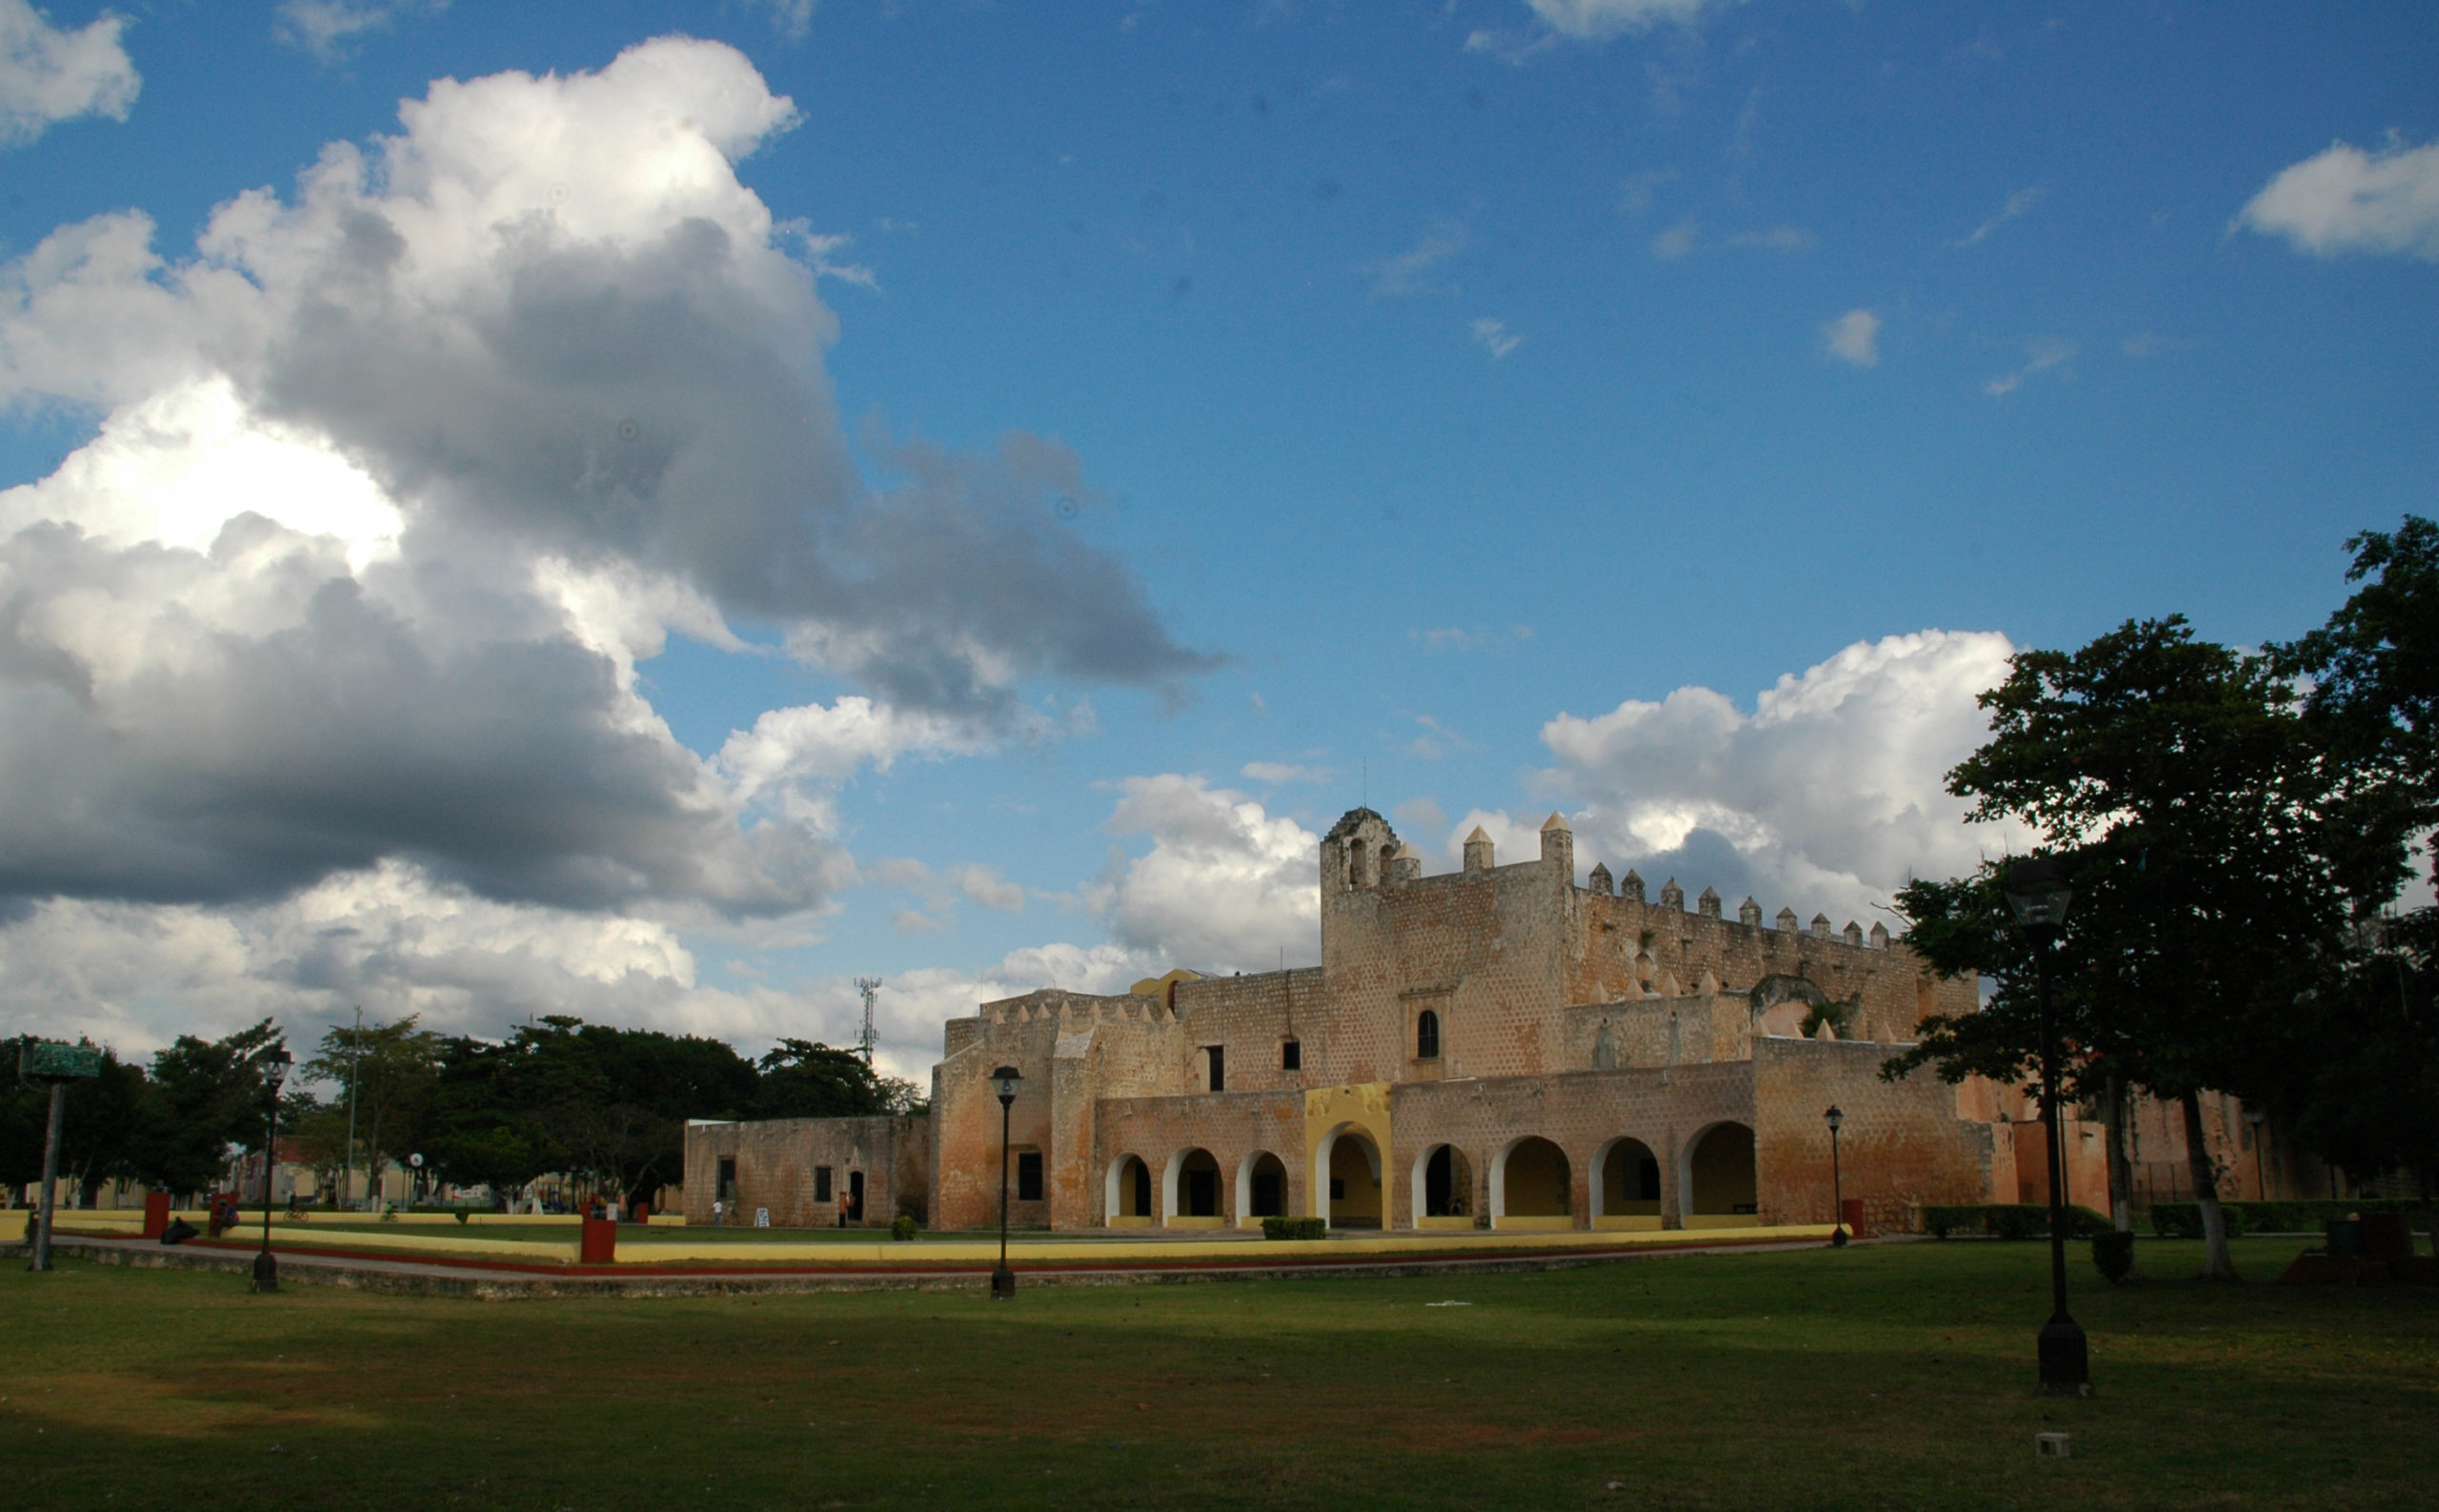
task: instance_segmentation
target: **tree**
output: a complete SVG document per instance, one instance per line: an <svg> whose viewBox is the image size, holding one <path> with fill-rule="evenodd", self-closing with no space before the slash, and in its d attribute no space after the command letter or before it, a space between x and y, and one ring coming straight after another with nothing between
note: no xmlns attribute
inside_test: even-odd
<svg viewBox="0 0 2439 1512"><path fill-rule="evenodd" d="M2390 842L2398 833L2427 835L2439 823L2439 524L2409 514L2396 533L2363 532L2346 542L2354 558L2346 577L2362 585L2322 628L2270 653L2281 675L2310 679L2305 709L2316 740L2349 770L2349 819L2366 835L2367 851L2354 864L2368 875L2357 891L2385 901L2407 873L2404 853ZM2430 853L2434 878L2439 878L2439 849Z"/></svg>
<svg viewBox="0 0 2439 1512"><path fill-rule="evenodd" d="M286 1042L269 1018L216 1041L183 1035L155 1055L151 1071L152 1094L146 1099L129 1160L130 1170L148 1184L175 1193L212 1191L224 1177L232 1147L258 1148L266 1131L271 1084L265 1068Z"/></svg>
<svg viewBox="0 0 2439 1512"><path fill-rule="evenodd" d="M2304 1046L2294 1003L2325 978L2344 953L2349 884L2367 876L2358 840L2340 834L2349 790L2343 770L2308 740L2290 689L2268 659L2197 640L2181 616L2125 624L2073 654L2031 650L2014 657L2008 678L1979 700L1992 715L1991 739L1949 774L1949 791L1974 800L1971 820L2016 819L2044 832L2080 895L2057 947L2061 1032L2084 1079L2100 1070L2181 1105L2213 1278L2234 1277L2198 1099L2207 1088L2257 1099L2279 1087ZM2023 1065L2036 1048L2027 1027L2023 959L1994 912L1994 873L1945 898L1919 890L1907 898L1951 934L1956 961L1975 964L1974 952L2009 974L2002 1009L1979 1024L1933 1020L1916 1058L1941 1061L1944 1071Z"/></svg>
<svg viewBox="0 0 2439 1512"><path fill-rule="evenodd" d="M2401 837L2421 839L2439 881L2439 846L2430 842L2439 818L2439 525L2409 514L2395 533L2363 532L2346 543L2354 555L2347 579L2361 585L2321 629L2271 652L2282 672L2309 681L2304 716L2314 738L2348 773L2348 821L2363 844L2353 862L2372 901L2386 902L2409 869ZM2361 1176L2404 1168L2417 1174L2426 1204L2439 1186L2439 1024L2433 1021L2433 972L2439 960L2439 911L2426 909L2361 930L2347 967L2316 998L2318 1040L2329 1053L2299 1074L2294 1093L2296 1132L2322 1157Z"/></svg>
<svg viewBox="0 0 2439 1512"><path fill-rule="evenodd" d="M441 1037L417 1028L417 1016L411 1015L387 1025L335 1026L325 1033L315 1057L303 1067L309 1078L336 1085L351 1099L362 1159L374 1183L385 1155L406 1149L416 1134L415 1121L429 1100L436 1073Z"/></svg>
<svg viewBox="0 0 2439 1512"><path fill-rule="evenodd" d="M889 1079L878 1077L857 1053L795 1038L782 1038L756 1063L759 1074L758 1116L776 1119L872 1116L895 1111Z"/></svg>

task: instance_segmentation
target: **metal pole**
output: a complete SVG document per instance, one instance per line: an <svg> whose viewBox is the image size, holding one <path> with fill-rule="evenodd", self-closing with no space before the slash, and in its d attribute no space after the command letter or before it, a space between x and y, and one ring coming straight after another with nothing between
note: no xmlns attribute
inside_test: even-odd
<svg viewBox="0 0 2439 1512"><path fill-rule="evenodd" d="M58 1156L63 1138L65 1099L68 1084L63 1080L54 1080L51 1084L42 1183L38 1195L37 1223L31 1270L39 1273L51 1270L50 1256Z"/></svg>
<svg viewBox="0 0 2439 1512"><path fill-rule="evenodd" d="M2042 1048L2042 1106L2051 1152L2048 1176L2053 1317L2042 1330L2038 1341L2041 1390L2046 1395L2085 1395L2089 1393L2088 1352L2085 1334L2068 1313L2066 1274L2066 1214L2058 1136L2056 1058L2050 980L2050 939L2046 935L2036 942L2037 993L2040 1014Z"/></svg>
<svg viewBox="0 0 2439 1512"><path fill-rule="evenodd" d="M272 1176L275 1160L278 1084L273 1081L270 1097L266 1143L263 1154L262 1176L264 1185L261 1248L253 1266L253 1289L258 1292L276 1292L278 1288L276 1263L271 1248L271 1228L273 1180Z"/></svg>
<svg viewBox="0 0 2439 1512"><path fill-rule="evenodd" d="M1003 1097L1001 1100L1003 1114L999 1253L998 1264L993 1276L993 1295L996 1300L1011 1299L1014 1291L1014 1277L1007 1264L1007 1246L1009 1201L1009 1145L1012 1099Z"/></svg>
<svg viewBox="0 0 2439 1512"><path fill-rule="evenodd" d="M353 1194L356 1132L356 1123L360 1069L362 1023L362 1010L359 1004L355 1010L355 1030L351 1045L350 1079L350 1118L346 1170L342 1192L342 1205L351 1205L354 1200Z"/></svg>
<svg viewBox="0 0 2439 1512"><path fill-rule="evenodd" d="M1835 1225L1831 1243L1833 1247L1844 1247L1848 1241L1848 1235L1844 1225L1841 1166L1839 1153L1839 1129L1833 1125L1830 1130L1833 1149L1833 1221Z"/></svg>

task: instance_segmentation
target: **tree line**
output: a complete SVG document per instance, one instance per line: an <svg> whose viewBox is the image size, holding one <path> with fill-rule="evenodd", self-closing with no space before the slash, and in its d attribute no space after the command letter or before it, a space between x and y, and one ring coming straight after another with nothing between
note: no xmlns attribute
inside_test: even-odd
<svg viewBox="0 0 2439 1512"><path fill-rule="evenodd" d="M2293 1142L2359 1178L2410 1172L2428 1203L2439 1179L2439 910L2397 906L2420 858L2439 883L2439 526L2410 514L2396 532L2367 532L2348 540L2354 591L2325 626L2292 642L2251 651L2203 641L2182 616L2128 621L2076 651L2026 650L1980 702L1991 714L1991 737L1947 776L1976 820L2015 819L2035 829L2077 895L2052 956L2064 1096L2100 1110L2121 1228L2128 1226L2127 1096L2140 1089L2179 1110L2207 1242L2207 1274L2234 1276L2200 1102L2204 1092L2233 1094ZM1982 972L1996 991L1981 1011L1927 1019L1919 1043L1884 1068L1891 1078L1928 1064L1950 1081L1977 1074L2018 1084L2037 1077L2040 1043L2031 956L2005 897L2007 859L1963 877L1913 881L1897 897L1912 947L1944 973Z"/></svg>
<svg viewBox="0 0 2439 1512"><path fill-rule="evenodd" d="M685 1119L862 1116L917 1111L919 1095L912 1082L879 1074L854 1052L790 1038L752 1059L719 1039L589 1024L574 1017L545 1016L496 1040L426 1031L413 1015L391 1023L331 1028L280 1098L279 1130L328 1193L352 1163L360 1171L421 1153L428 1171L450 1185L489 1187L497 1201L542 1175L562 1174L579 1184L644 1202L682 1179ZM233 1155L259 1153L269 1131L272 1063L286 1047L285 1034L268 1019L215 1041L183 1035L144 1064L103 1051L101 1077L71 1087L60 1163L64 1200L91 1201L99 1186L116 1179L187 1195L219 1188ZM0 1183L13 1187L40 1179L49 1093L11 1082L0 1094Z"/></svg>

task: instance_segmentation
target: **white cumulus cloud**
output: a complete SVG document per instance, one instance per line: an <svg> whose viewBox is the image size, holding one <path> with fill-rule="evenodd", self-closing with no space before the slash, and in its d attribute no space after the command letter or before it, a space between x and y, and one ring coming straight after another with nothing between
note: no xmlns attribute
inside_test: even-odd
<svg viewBox="0 0 2439 1512"><path fill-rule="evenodd" d="M0 403L88 408L98 429L53 474L0 494L0 900L75 897L202 905L278 897L399 859L488 899L565 908L706 907L734 917L818 908L855 869L836 840L835 796L855 773L911 753L971 753L1040 721L1011 690L1032 675L1159 686L1208 663L1168 641L1129 571L1061 526L1051 500L1092 496L1078 457L1055 442L1015 433L988 456L874 443L904 481L875 493L851 462L820 356L838 327L816 292L819 239L775 216L733 167L796 119L739 52L719 45L668 37L629 50L598 73L443 80L402 107L399 135L327 148L290 200L258 189L220 204L186 256L156 252L151 220L128 211L60 229L0 272ZM676 743L635 673L675 630L743 655L735 616L777 627L790 653L863 687L827 702L767 712L707 761Z"/></svg>
<svg viewBox="0 0 2439 1512"><path fill-rule="evenodd" d="M2348 252L2406 255L2439 262L2439 141L2411 149L2395 142L2372 152L2338 141L2320 153L2279 171L2239 212L2237 223L2264 234L2285 237L2297 250L2327 257Z"/></svg>
<svg viewBox="0 0 2439 1512"><path fill-rule="evenodd" d="M1822 333L1826 352L1831 356L1857 367L1875 367L1879 359L1877 340L1882 324L1881 318L1868 308L1857 308L1824 325Z"/></svg>
<svg viewBox="0 0 2439 1512"><path fill-rule="evenodd" d="M1729 910L1748 892L1771 914L1790 903L1807 921L1818 909L1869 925L1869 904L1885 900L1912 876L1963 875L1985 854L2026 849L2028 837L2006 824L1965 826L1965 803L1945 793L1945 775L1986 738L1987 720L1975 696L2004 678L2013 648L1998 633L1925 632L1857 644L1759 695L1749 714L1716 690L1688 685L1656 702L1631 700L1598 717L1559 715L1542 732L1557 764L1541 776L1547 791L1571 806L1581 869L1603 859L1617 874L1636 866L1656 893L1667 875L1677 876L1691 899L1706 885L1718 887ZM1539 817L1477 815L1459 820L1452 840L1486 821L1506 860L1537 856Z"/></svg>
<svg viewBox="0 0 2439 1512"><path fill-rule="evenodd" d="M0 148L24 145L39 137L52 124L94 113L125 121L142 83L121 42L127 18L107 14L75 30L61 29L27 0L0 0Z"/></svg>
<svg viewBox="0 0 2439 1512"><path fill-rule="evenodd" d="M1117 942L1145 958L1207 971L1276 969L1283 948L1288 964L1310 964L1319 952L1318 836L1238 792L1212 788L1199 776L1167 774L1127 778L1107 828L1121 836L1148 835L1153 846L1098 890L1098 902L1108 911Z"/></svg>
<svg viewBox="0 0 2439 1512"><path fill-rule="evenodd" d="M1576 39L1596 40L1633 30L1640 30L1663 22L1689 23L1713 0L1527 0L1536 15L1555 31Z"/></svg>
<svg viewBox="0 0 2439 1512"><path fill-rule="evenodd" d="M366 34L388 30L400 16L433 13L446 9L448 0L282 0L272 33L277 40L312 52L323 63L335 63L345 58L353 43Z"/></svg>

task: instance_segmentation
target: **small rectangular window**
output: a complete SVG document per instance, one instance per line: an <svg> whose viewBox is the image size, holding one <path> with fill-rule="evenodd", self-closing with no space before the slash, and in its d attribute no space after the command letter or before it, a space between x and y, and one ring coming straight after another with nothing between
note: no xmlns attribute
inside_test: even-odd
<svg viewBox="0 0 2439 1512"><path fill-rule="evenodd" d="M1208 1090L1212 1092L1225 1091L1224 1056L1224 1046L1207 1046L1208 1067Z"/></svg>
<svg viewBox="0 0 2439 1512"><path fill-rule="evenodd" d="M1345 1182L1343 1179L1332 1177L1329 1183L1331 1200L1342 1200L1345 1197Z"/></svg>
<svg viewBox="0 0 2439 1512"><path fill-rule="evenodd" d="M1285 1071L1296 1071L1300 1069L1300 1042L1295 1039L1285 1039L1281 1046L1281 1069Z"/></svg>
<svg viewBox="0 0 2439 1512"><path fill-rule="evenodd" d="M1038 1151L1019 1152L1017 1157L1017 1196L1019 1200L1034 1201L1041 1200L1043 1197L1043 1165L1041 1154Z"/></svg>
<svg viewBox="0 0 2439 1512"><path fill-rule="evenodd" d="M833 1197L833 1169L825 1164L816 1167L814 1200L817 1202L829 1202Z"/></svg>

